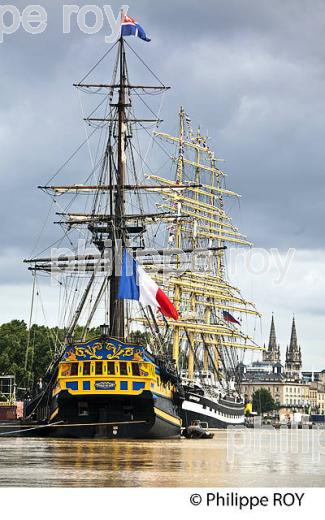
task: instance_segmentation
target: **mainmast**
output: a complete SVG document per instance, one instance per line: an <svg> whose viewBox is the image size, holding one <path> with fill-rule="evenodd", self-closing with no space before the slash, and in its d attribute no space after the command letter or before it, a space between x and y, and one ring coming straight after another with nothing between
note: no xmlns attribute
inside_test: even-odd
<svg viewBox="0 0 325 520"><path fill-rule="evenodd" d="M112 271L110 281L110 307L109 311L110 321L110 335L118 339L124 339L125 334L124 301L117 298L118 294L119 280L119 269L124 248L126 244L125 211L125 192L124 188L125 182L126 160L126 93L126 63L123 36L119 39L119 97L117 106L118 114L118 157L116 183L115 204L115 217L112 221Z"/></svg>
<svg viewBox="0 0 325 520"><path fill-rule="evenodd" d="M129 83L125 46L131 48L121 36L111 49L118 46L111 83L84 82L103 59L103 57L81 81L73 85L80 90L100 94L107 90L104 117L99 117L97 112L104 103L100 103L85 121L90 125L100 128L107 128L108 133L102 160L95 165L93 173L99 168L98 180L90 182L89 176L84 184L52 185L39 186L53 198L63 195L90 195L93 202L91 210L86 213L66 212L59 212L61 220L57 223L70 229L85 226L92 236L91 241L99 250L94 254L77 254L65 256L27 259L26 263L32 264L31 270L52 273L72 275L81 273L91 274L75 307L71 312L66 328L66 337L71 339L82 316L87 318L83 330L84 339L101 301L105 298L105 324L111 336L121 340L126 340L126 326L124 300L118 298L123 251L128 244L128 239L132 238L132 249L142 250L144 246L143 236L147 225L155 224L158 219L174 220L172 214L144 213L140 203L138 213L133 212L134 203L129 205L127 214L126 207L134 193L140 200L141 192L154 193L175 190L186 190L188 185L175 184L171 186L139 183L134 160L134 146L129 146L134 124L157 124L161 121L143 101L155 118L135 118L131 104L131 92L142 100L142 96L153 92L160 93L168 89L142 60L135 54L160 84L154 85ZM134 184L127 183L127 152L130 159L130 176L134 176ZM152 257L152 251L142 251L145 256Z"/></svg>
<svg viewBox="0 0 325 520"><path fill-rule="evenodd" d="M183 180L184 154L184 147L183 143L184 139L184 123L185 113L183 108L181 106L179 117L179 134L178 153L177 168L176 179L178 184L182 184ZM174 332L173 341L173 358L175 361L177 366L179 365L180 345L180 331L177 327ZM176 219L175 242L175 247L181 251L182 245L182 228L180 218ZM176 285L174 293L174 303L178 309L181 301L181 287ZM177 209L177 216L180 217L181 215L181 206L178 202ZM176 260L177 264L177 268L179 268L179 255L177 255Z"/></svg>

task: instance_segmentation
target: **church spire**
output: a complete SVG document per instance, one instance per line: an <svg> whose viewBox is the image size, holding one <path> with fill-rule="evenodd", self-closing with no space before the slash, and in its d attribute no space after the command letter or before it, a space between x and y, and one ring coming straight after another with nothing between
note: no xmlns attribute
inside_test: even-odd
<svg viewBox="0 0 325 520"><path fill-rule="evenodd" d="M301 348L298 344L296 328L295 319L293 316L290 341L289 347L287 347L286 356L286 372L291 376L299 377L300 372L302 367L302 363Z"/></svg>
<svg viewBox="0 0 325 520"><path fill-rule="evenodd" d="M290 343L289 350L294 351L298 350L297 337L295 322L295 318L293 317L291 333Z"/></svg>
<svg viewBox="0 0 325 520"><path fill-rule="evenodd" d="M276 333L275 329L274 318L273 313L272 315L271 325L270 332L269 341L268 350L274 350L277 348L276 339Z"/></svg>
<svg viewBox="0 0 325 520"><path fill-rule="evenodd" d="M276 334L274 319L273 313L272 316L270 332L268 348L267 350L263 352L263 361L275 364L276 363L280 363L280 347L281 346L277 345Z"/></svg>

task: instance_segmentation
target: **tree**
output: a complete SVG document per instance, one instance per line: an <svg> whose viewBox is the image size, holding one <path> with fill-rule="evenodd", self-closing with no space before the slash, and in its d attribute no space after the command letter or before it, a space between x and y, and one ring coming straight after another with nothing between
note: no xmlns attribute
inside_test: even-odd
<svg viewBox="0 0 325 520"><path fill-rule="evenodd" d="M0 375L13 375L16 377L16 381L19 386L22 384L26 377L26 372L24 368L24 364L26 347L27 327L24 321L14 320L9 323L6 323L0 326Z"/></svg>
<svg viewBox="0 0 325 520"><path fill-rule="evenodd" d="M65 331L57 327L51 328L41 325L33 324L29 332L25 321L14 320L0 325L0 375L14 375L16 380L17 388L17 394L19 398L24 397L27 388L32 395L37 389L39 380L44 378L47 369L54 356L57 344L61 349L65 338ZM129 341L145 345L148 341L147 333L140 331L134 331ZM85 339L90 339L101 336L100 328L93 328L88 330ZM75 331L74 338L77 341L82 341L84 332L84 326L78 326ZM27 344L28 346L28 352L26 357ZM27 365L25 369L25 361L27 361Z"/></svg>
<svg viewBox="0 0 325 520"><path fill-rule="evenodd" d="M261 388L261 389L255 391L253 395L253 410L261 414L262 413L269 412L275 409L275 402L270 392L270 391L265 388Z"/></svg>
<svg viewBox="0 0 325 520"><path fill-rule="evenodd" d="M14 375L16 380L17 388L17 394L20 399L26 394L24 389L28 386L29 390L33 392L39 379L43 377L53 357L55 346L55 338L58 336L62 341L64 337L64 332L56 328L51 329L47 327L34 324L31 328L29 336L27 326L24 321L15 320L0 325L0 375ZM29 345L26 370L25 365L27 344Z"/></svg>
<svg viewBox="0 0 325 520"><path fill-rule="evenodd" d="M149 340L148 334L149 333L138 330L134 330L136 331L131 331L129 338L129 342L134 343L140 345L145 345L147 344Z"/></svg>

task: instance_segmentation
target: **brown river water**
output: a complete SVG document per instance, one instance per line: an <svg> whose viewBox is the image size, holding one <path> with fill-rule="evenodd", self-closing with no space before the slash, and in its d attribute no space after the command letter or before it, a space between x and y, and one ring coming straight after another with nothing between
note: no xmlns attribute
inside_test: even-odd
<svg viewBox="0 0 325 520"><path fill-rule="evenodd" d="M0 437L0 486L45 487L228 487L308 486L313 487L325 486L325 430L244 430L216 431L213 440L188 440L184 439L147 441L101 440L71 440L32 438L28 439Z"/></svg>

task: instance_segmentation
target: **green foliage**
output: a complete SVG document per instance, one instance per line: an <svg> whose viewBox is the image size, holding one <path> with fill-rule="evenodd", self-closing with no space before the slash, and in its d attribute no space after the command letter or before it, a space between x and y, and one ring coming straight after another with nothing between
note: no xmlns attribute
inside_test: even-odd
<svg viewBox="0 0 325 520"><path fill-rule="evenodd" d="M26 392L26 388L33 392L39 380L42 379L54 356L56 344L59 346L63 344L65 335L63 330L56 327L52 328L34 324L29 332L25 321L14 320L0 326L0 375L14 375L16 379L17 389L17 395L22 398ZM129 341L141 344L146 344L146 333L136 331L131 334ZM100 336L100 328L93 328L88 331L86 339L89 339ZM74 339L78 341L82 339L83 327L78 325L75 332ZM26 351L28 343L27 367L25 368Z"/></svg>
<svg viewBox="0 0 325 520"><path fill-rule="evenodd" d="M137 330L136 331L132 331L130 334L129 341L131 343L135 343L135 344L144 346L147 345L148 341L148 334L149 333Z"/></svg>
<svg viewBox="0 0 325 520"><path fill-rule="evenodd" d="M253 410L261 414L267 412L271 411L275 409L275 402L269 390L265 388L261 388L261 389L255 391L253 395Z"/></svg>
<svg viewBox="0 0 325 520"><path fill-rule="evenodd" d="M35 384L44 374L52 358L54 348L55 338L58 332L57 329L49 329L45 326L33 325L29 335L26 323L23 321L14 320L0 326L0 375L15 375L18 391L18 395L23 396L27 385L32 388ZM25 367L26 352L28 341L28 337L30 338L26 370Z"/></svg>
<svg viewBox="0 0 325 520"><path fill-rule="evenodd" d="M24 368L25 353L26 349L27 327L24 321L13 320L12 322L4 324L0 326L0 375L16 375L16 381L22 382L27 377L27 373Z"/></svg>

